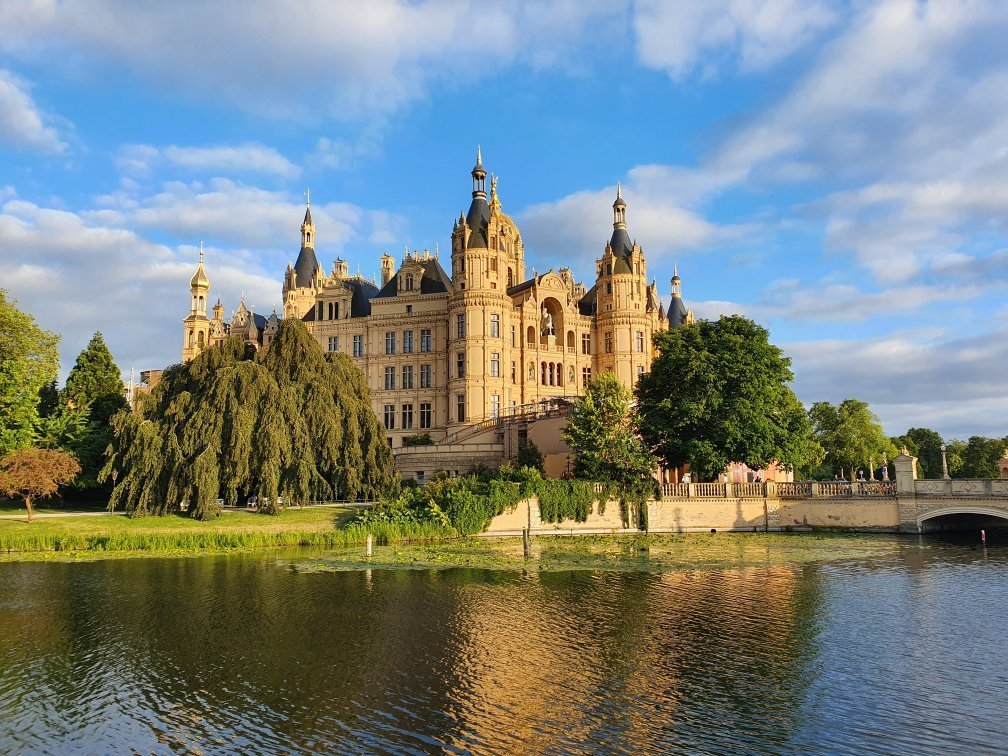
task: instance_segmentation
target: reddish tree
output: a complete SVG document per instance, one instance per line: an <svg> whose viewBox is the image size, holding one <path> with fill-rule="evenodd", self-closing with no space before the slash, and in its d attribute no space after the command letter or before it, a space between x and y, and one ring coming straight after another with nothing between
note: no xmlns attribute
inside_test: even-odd
<svg viewBox="0 0 1008 756"><path fill-rule="evenodd" d="M32 521L33 512L32 505L33 500L51 496L57 492L59 486L73 480L81 469L77 459L71 454L58 450L40 449L29 447L10 452L0 460L0 493L24 500L28 511L28 521Z"/></svg>

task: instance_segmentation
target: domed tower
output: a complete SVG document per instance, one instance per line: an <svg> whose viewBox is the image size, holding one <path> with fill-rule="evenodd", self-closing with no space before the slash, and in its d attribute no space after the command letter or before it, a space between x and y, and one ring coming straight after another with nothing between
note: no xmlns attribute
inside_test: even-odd
<svg viewBox="0 0 1008 756"><path fill-rule="evenodd" d="M192 359L209 344L211 322L207 316L207 305L210 283L205 273L203 264L204 258L203 245L201 241L198 269L190 280L191 304L191 310L189 314L184 320L184 340L182 358L183 362L187 362Z"/></svg>
<svg viewBox="0 0 1008 756"><path fill-rule="evenodd" d="M487 173L478 148L476 164L472 170L472 199L468 212L454 223L452 234L452 281L455 289L448 302L449 316L448 366L449 384L449 426L456 428L493 417L510 404L512 384L505 376L510 376L511 320L513 308L507 291L524 279L524 253L522 239L514 222L503 210L497 191L497 178L492 176L489 203L486 190Z"/></svg>
<svg viewBox="0 0 1008 756"><path fill-rule="evenodd" d="M694 321L692 310L686 307L682 299L681 290L681 281L677 271L677 265L674 264L674 269L673 276L671 280L671 299L668 314L668 328L674 329L684 325L692 324Z"/></svg>
<svg viewBox="0 0 1008 756"><path fill-rule="evenodd" d="M601 258L597 260L595 342L598 346L596 364L596 371L610 370L615 373L628 388L634 388L638 377L649 369L653 355L653 333L662 328L659 319L660 302L655 285L648 283L646 261L643 251L636 242L632 241L627 229L627 206L618 182L616 199L613 204L613 232Z"/></svg>
<svg viewBox="0 0 1008 756"><path fill-rule="evenodd" d="M288 266L283 285L283 303L284 317L305 319L312 315L316 299L325 278L314 251L315 235L315 227L312 221L309 196L303 222L301 226L301 247L296 262Z"/></svg>

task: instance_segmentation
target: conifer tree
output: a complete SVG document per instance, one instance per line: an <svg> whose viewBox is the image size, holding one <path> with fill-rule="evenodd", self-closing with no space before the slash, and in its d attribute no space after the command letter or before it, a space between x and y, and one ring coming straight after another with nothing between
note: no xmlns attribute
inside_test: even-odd
<svg viewBox="0 0 1008 756"><path fill-rule="evenodd" d="M107 478L115 468L121 476L110 504L136 515L178 511L184 503L195 518L215 517L218 497L231 506L254 494L265 512L275 512L287 505L320 500L373 498L384 494L393 473L391 452L370 404L370 394L362 374L345 355L325 355L300 321L283 321L270 346L256 354L236 338L206 350L187 364L169 367L152 393L141 402L137 413L121 413L113 418L114 437L111 456L102 473Z"/></svg>

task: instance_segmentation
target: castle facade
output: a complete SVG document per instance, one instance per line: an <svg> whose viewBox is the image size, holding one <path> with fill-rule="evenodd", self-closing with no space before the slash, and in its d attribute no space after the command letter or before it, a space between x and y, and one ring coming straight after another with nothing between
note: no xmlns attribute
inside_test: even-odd
<svg viewBox="0 0 1008 756"><path fill-rule="evenodd" d="M301 227L301 247L295 263L287 267L282 286L283 318L300 318L325 350L345 353L366 374L375 411L398 459L420 479L437 469L456 470L470 463L492 463L512 455L516 445L501 429L511 418L535 416L537 408L555 405L582 393L592 377L608 369L631 390L654 356L653 334L693 320L682 300L678 275L673 276L671 306L666 314L655 283L648 281L645 253L627 231L627 206L618 188L613 208L613 232L596 261L596 278L590 289L575 280L567 266L527 277L522 234L501 205L494 176L487 196L487 172L478 153L472 176L472 196L468 211L452 223L450 273L428 250L409 252L398 262L387 253L381 257L381 283L350 274L348 263L338 258L327 275L317 260L310 200ZM201 256L199 267L190 282L192 305L184 324L183 361L187 361L204 349L236 334L256 347L268 344L279 323L276 311L268 318L250 311L243 301L228 324L219 300L208 318L209 285ZM433 445L423 449L412 445L419 434L428 434Z"/></svg>

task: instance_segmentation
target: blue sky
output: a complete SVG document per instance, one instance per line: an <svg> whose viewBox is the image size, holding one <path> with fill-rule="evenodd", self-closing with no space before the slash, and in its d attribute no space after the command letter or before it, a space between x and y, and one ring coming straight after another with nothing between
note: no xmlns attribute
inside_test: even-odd
<svg viewBox="0 0 1008 756"><path fill-rule="evenodd" d="M0 281L43 325L63 335L64 374L93 331L101 329L124 371L161 367L179 359L188 285L203 240L211 284L231 312L242 293L262 313L279 301L283 269L297 254L305 189L310 187L321 263L343 256L366 275L376 274L381 253L448 246L453 219L468 206L474 148L481 143L487 169L499 175L501 200L523 233L529 266L541 271L567 264L588 281L610 230L616 180L622 180L630 224L664 296L676 261L687 301L703 317L738 311L764 324L793 361L797 393L807 403L855 396L870 402L891 434L926 425L949 437L1008 434L1008 242L1008 2L984 1L681 0L667 3L572 0L503 3L371 1L282 3L136 3L123 0L5 0L0 12Z"/></svg>

